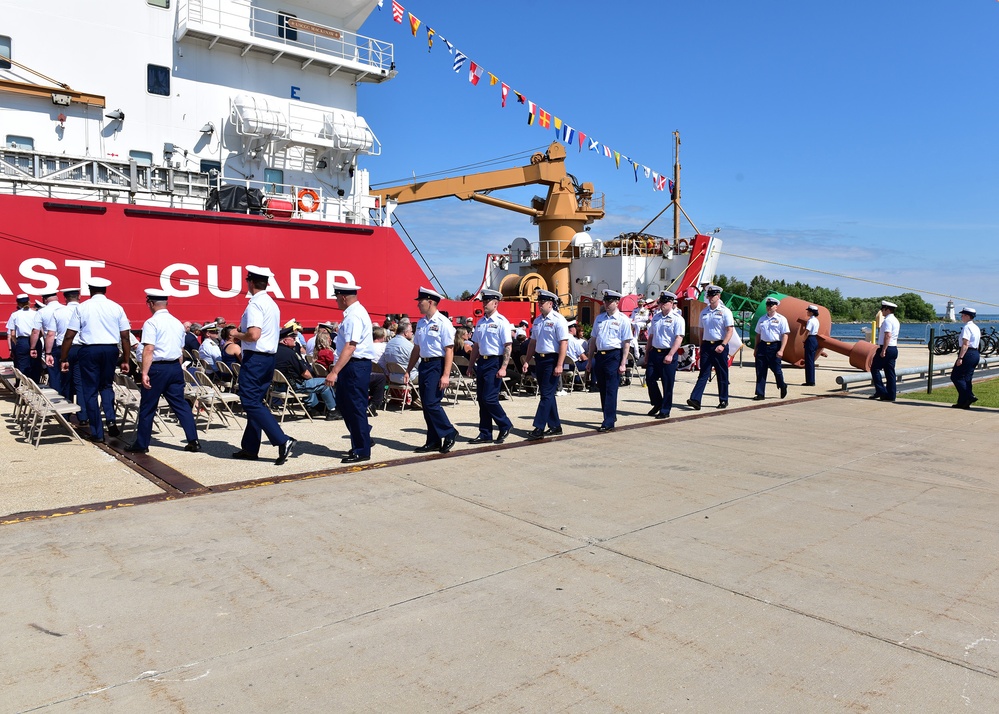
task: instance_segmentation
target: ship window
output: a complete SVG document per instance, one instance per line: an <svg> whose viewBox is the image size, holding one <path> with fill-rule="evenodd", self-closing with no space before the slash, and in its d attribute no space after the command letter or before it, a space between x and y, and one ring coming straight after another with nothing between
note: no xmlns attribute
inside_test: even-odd
<svg viewBox="0 0 999 714"><path fill-rule="evenodd" d="M147 0L147 4L151 6L162 8L166 9L170 7L170 0Z"/></svg>
<svg viewBox="0 0 999 714"><path fill-rule="evenodd" d="M277 169L265 169L264 178L265 183L273 184L272 185L275 190L278 185L283 184L284 181L283 170Z"/></svg>
<svg viewBox="0 0 999 714"><path fill-rule="evenodd" d="M10 148L25 150L34 150L34 142L33 138L29 137L14 135L7 135L5 145Z"/></svg>
<svg viewBox="0 0 999 714"><path fill-rule="evenodd" d="M662 268L661 270L660 268L660 280L666 280L666 269Z"/></svg>
<svg viewBox="0 0 999 714"><path fill-rule="evenodd" d="M147 67L147 91L151 94L166 96L170 96L170 69L166 67L149 64Z"/></svg>
<svg viewBox="0 0 999 714"><path fill-rule="evenodd" d="M132 150L129 154L130 159L134 160L138 166L151 167L153 156L151 152Z"/></svg>
<svg viewBox="0 0 999 714"><path fill-rule="evenodd" d="M278 36L289 41L297 41L297 30L288 26L287 21L290 19L296 18L297 16L282 12L278 12Z"/></svg>
<svg viewBox="0 0 999 714"><path fill-rule="evenodd" d="M11 51L11 38L8 36L4 36L0 35L0 69L11 69L11 63L7 60L10 60L12 56Z"/></svg>
<svg viewBox="0 0 999 714"><path fill-rule="evenodd" d="M200 160L200 172L208 174L214 170L217 174L221 173L221 169L222 167L221 162L212 160Z"/></svg>

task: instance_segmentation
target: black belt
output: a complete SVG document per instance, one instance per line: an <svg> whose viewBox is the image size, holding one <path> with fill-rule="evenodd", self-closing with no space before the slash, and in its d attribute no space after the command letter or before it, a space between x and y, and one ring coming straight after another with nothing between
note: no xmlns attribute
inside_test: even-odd
<svg viewBox="0 0 999 714"><path fill-rule="evenodd" d="M668 351L669 348L663 348L651 347L650 349L657 352L663 352Z"/></svg>
<svg viewBox="0 0 999 714"><path fill-rule="evenodd" d="M762 341L761 344L766 345L775 345L779 344L779 341Z"/></svg>
<svg viewBox="0 0 999 714"><path fill-rule="evenodd" d="M478 358L484 360L495 359L501 356L499 355L484 355L480 354Z"/></svg>
<svg viewBox="0 0 999 714"><path fill-rule="evenodd" d="M556 353L536 353L535 356L537 357L546 358L556 356Z"/></svg>
<svg viewBox="0 0 999 714"><path fill-rule="evenodd" d="M243 349L241 352L242 355L247 355L258 354L272 356L276 353L269 353L256 350L251 350Z"/></svg>
<svg viewBox="0 0 999 714"><path fill-rule="evenodd" d="M713 341L709 340L703 340L709 344L714 345L724 344L724 340L717 340Z"/></svg>
<svg viewBox="0 0 999 714"><path fill-rule="evenodd" d="M443 356L439 356L437 357L431 357L421 358L421 362L427 362L443 360Z"/></svg>
<svg viewBox="0 0 999 714"><path fill-rule="evenodd" d="M622 347L604 350L598 350L598 354L605 355L614 352L620 352L622 348L620 348Z"/></svg>
<svg viewBox="0 0 999 714"><path fill-rule="evenodd" d="M365 361L369 362L372 360L369 358L364 358L352 357L351 356L350 361Z"/></svg>
<svg viewBox="0 0 999 714"><path fill-rule="evenodd" d="M152 360L152 364L179 364L179 358L171 360Z"/></svg>

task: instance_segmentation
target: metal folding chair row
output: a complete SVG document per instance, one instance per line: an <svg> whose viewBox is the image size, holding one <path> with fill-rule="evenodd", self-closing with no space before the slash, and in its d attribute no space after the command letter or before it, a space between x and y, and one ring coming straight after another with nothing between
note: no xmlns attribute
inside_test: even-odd
<svg viewBox="0 0 999 714"><path fill-rule="evenodd" d="M85 443L69 422L67 416L79 412L79 405L66 400L53 389L40 387L14 367L14 375L18 381L15 388L18 399L14 412L14 417L26 438L37 449L39 445L42 432L49 419L53 418L65 428L81 444Z"/></svg>

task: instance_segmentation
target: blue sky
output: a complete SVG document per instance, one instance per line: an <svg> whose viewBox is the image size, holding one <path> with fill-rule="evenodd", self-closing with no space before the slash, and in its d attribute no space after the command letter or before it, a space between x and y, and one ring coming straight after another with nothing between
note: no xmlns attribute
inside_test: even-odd
<svg viewBox="0 0 999 714"><path fill-rule="evenodd" d="M702 233L720 228L726 246L718 271L747 280L757 274L840 288L845 296L895 294L902 290L733 257L739 255L915 288L941 310L948 296L999 314L999 233L999 3L994 0L863 0L830 3L716 0L604 2L424 0L402 3L408 13L403 26L392 22L391 0L373 13L360 32L394 42L398 77L384 85L361 85L358 106L382 143L383 155L364 160L375 185L433 172L467 173L469 164L515 154L505 165L519 165L554 138L554 131L527 125L527 110L512 98L501 109L499 86L470 85L465 71L455 74L441 36L508 85L576 128L656 171L672 173L672 131L681 132L682 205ZM536 240L536 229L521 215L451 198L399 207L398 215L451 295L479 286L486 251L499 251L518 235ZM607 216L592 228L599 239L642 228L669 202L641 173L637 184L631 166L572 148L566 168L605 194ZM526 203L542 187L504 191L503 197ZM667 237L673 232L670 212L647 230ZM423 22L415 39L407 25L410 10ZM439 33L428 54L426 25Z"/></svg>

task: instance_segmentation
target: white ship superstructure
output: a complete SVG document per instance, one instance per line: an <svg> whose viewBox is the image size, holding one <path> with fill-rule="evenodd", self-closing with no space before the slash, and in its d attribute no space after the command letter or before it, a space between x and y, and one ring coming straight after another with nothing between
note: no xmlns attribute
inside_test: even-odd
<svg viewBox="0 0 999 714"><path fill-rule="evenodd" d="M0 131L5 145L0 159L0 192L203 209L210 187L220 182L258 189L273 199L272 207L283 215L345 223L388 222L385 212L373 212L377 201L368 194L368 173L356 165L358 156L380 153L378 138L357 111L356 82L381 82L395 75L392 44L356 33L377 0L316 1L312 0L104 0L100 2L7 0L0 37Z"/></svg>

